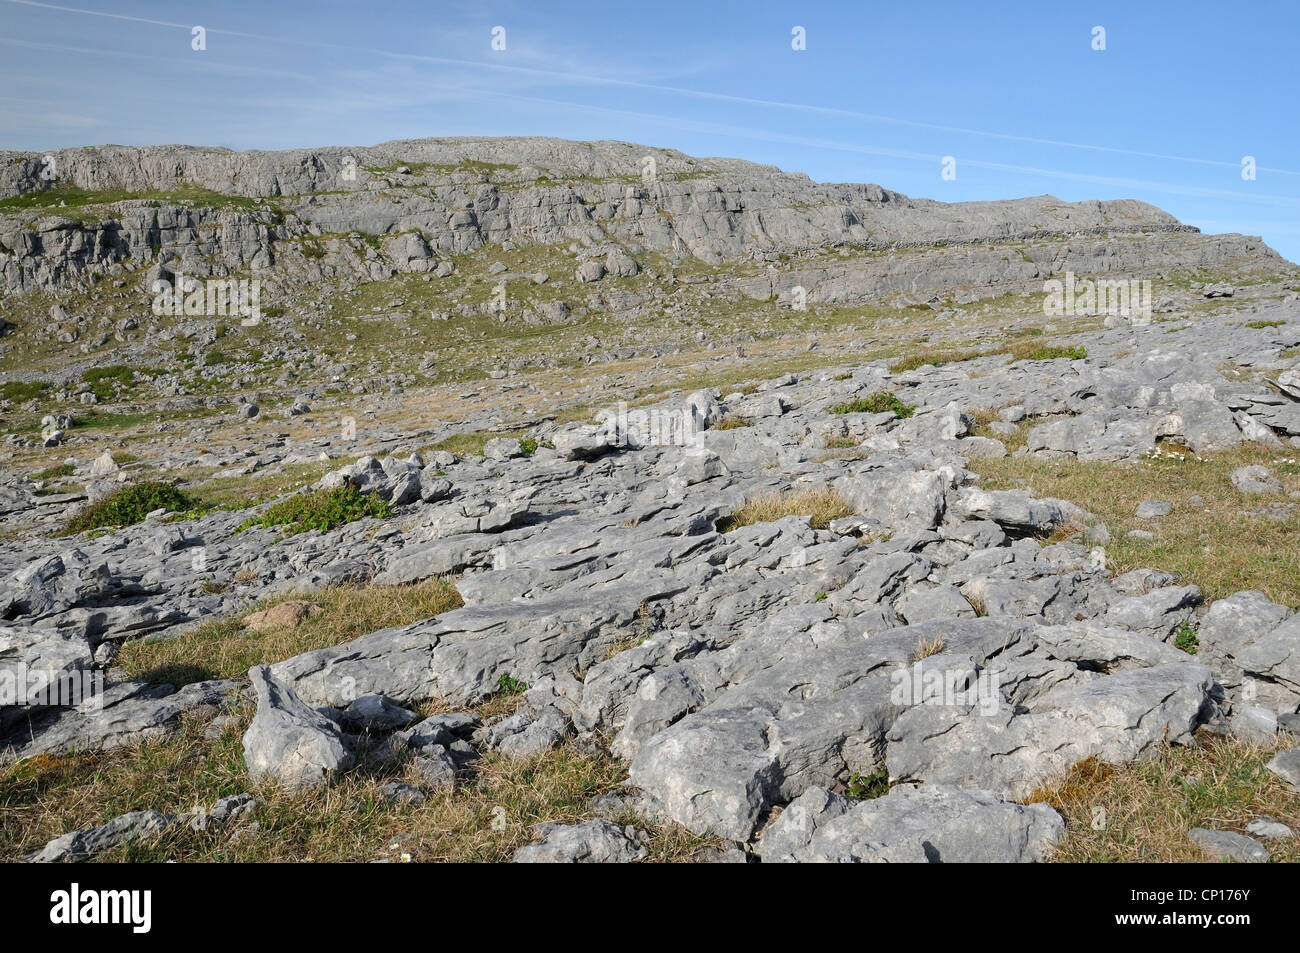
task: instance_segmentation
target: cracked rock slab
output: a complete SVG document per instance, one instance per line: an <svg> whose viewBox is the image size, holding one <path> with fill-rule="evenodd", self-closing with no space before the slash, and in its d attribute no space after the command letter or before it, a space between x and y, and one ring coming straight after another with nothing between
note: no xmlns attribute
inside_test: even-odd
<svg viewBox="0 0 1300 953"><path fill-rule="evenodd" d="M813 788L789 806L764 836L761 848L763 862L898 863L1025 863L1045 860L1065 833L1064 820L1046 804L1021 805L1009 802L991 792L928 784L918 788L900 787L879 798L854 803Z"/></svg>
<svg viewBox="0 0 1300 953"><path fill-rule="evenodd" d="M1047 692L1022 713L1006 704L989 715L958 705L916 705L902 714L889 732L887 760L892 780L949 784L991 790L1010 798L1023 798L1064 775L1071 766L1092 756L1116 765L1145 757L1167 742L1189 744L1211 701L1214 680L1207 667L1190 663L1175 663L1133 670L1082 681L1072 679Z"/></svg>
<svg viewBox="0 0 1300 953"><path fill-rule="evenodd" d="M996 654L1010 651L1034 625L1024 620L986 618L937 622L899 628L872 637L798 651L788 644L784 657L722 693L716 700L658 732L641 745L630 767L631 782L649 794L661 811L695 833L711 833L746 842L770 806L793 799L812 786L828 786L847 773L871 774L882 765L886 733L907 704L895 694L899 672L907 670L920 645L938 638L945 644L944 656L925 660L940 666L948 660L966 670ZM835 631L830 629L820 636L830 642Z"/></svg>
<svg viewBox="0 0 1300 953"><path fill-rule="evenodd" d="M580 824L570 825L547 823L537 825L534 830L542 838L542 842L521 847L512 858L514 863L631 863L642 859L649 853L642 845L643 835L634 827L617 825L611 822L597 819Z"/></svg>

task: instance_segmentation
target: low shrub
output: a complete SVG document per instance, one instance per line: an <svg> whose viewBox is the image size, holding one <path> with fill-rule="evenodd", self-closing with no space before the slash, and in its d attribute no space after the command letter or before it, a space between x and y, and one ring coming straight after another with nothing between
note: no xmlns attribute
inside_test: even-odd
<svg viewBox="0 0 1300 953"><path fill-rule="evenodd" d="M391 516L391 506L374 494L362 494L355 487L345 486L337 488L296 495L273 505L259 516L251 518L238 526L236 532L255 527L269 528L280 527L286 529L286 535L295 535L309 530L328 531L350 522L367 517L386 518Z"/></svg>
<svg viewBox="0 0 1300 953"><path fill-rule="evenodd" d="M149 512L159 509L181 512L196 508L198 502L169 483L152 481L127 486L87 507L67 522L63 533L72 534L104 527L117 527L135 524L143 521Z"/></svg>
<svg viewBox="0 0 1300 953"><path fill-rule="evenodd" d="M906 418L911 416L915 410L915 406L904 404L895 394L888 392L876 392L864 398L859 397L842 404L830 407L829 411L836 414L859 413L875 413L892 412L900 418Z"/></svg>

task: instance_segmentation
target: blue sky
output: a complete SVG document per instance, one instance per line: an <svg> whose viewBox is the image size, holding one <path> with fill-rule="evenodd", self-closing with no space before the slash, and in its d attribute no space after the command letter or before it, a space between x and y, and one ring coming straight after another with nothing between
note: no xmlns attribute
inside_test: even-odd
<svg viewBox="0 0 1300 953"><path fill-rule="evenodd" d="M42 150L76 145L187 143L242 149L371 144L391 139L446 135L548 135L578 139L621 139L706 155L737 156L807 173L817 180L874 182L911 195L954 201L1052 194L1068 200L1138 197L1205 231L1257 234L1292 261L1300 261L1300 138L1296 104L1300 3L1289 0L1251 2L957 2L894 3L634 2L337 2L333 0L204 3L146 0L53 4L0 0L0 148ZM207 28L206 50L190 48L195 24ZM791 49L793 27L805 28L806 50ZM956 158L956 178L941 178L943 156ZM1244 156L1255 157L1256 179L1242 180ZM490 48L496 26L505 27L505 51ZM1092 49L1096 26L1105 27L1105 51Z"/></svg>

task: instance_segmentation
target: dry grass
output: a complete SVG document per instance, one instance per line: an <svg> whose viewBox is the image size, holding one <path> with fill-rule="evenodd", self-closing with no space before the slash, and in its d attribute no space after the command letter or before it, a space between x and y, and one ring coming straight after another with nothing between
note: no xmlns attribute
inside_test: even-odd
<svg viewBox="0 0 1300 953"><path fill-rule="evenodd" d="M752 421L746 418L735 416L727 416L717 423L713 425L710 429L721 431L736 429L740 429L752 426Z"/></svg>
<svg viewBox="0 0 1300 953"><path fill-rule="evenodd" d="M605 659L609 660L622 652L641 645L653 637L657 624L652 612L648 601L643 601L637 611L638 628L611 644L606 651Z"/></svg>
<svg viewBox="0 0 1300 953"><path fill-rule="evenodd" d="M1245 825L1257 817L1269 817L1300 829L1300 794L1263 767L1278 748L1263 748L1202 733L1195 748L1168 746L1150 761L1117 767L1090 759L1075 766L1058 787L1037 793L1029 800L1048 803L1061 813L1067 823L1067 836L1056 850L1053 859L1062 862L1202 862L1207 859L1187 835L1192 828L1203 827L1244 833ZM1266 843L1275 861L1300 862L1300 840L1294 838ZM1093 826L1098 817L1105 820L1098 830Z"/></svg>
<svg viewBox="0 0 1300 953"><path fill-rule="evenodd" d="M177 735L99 756L41 757L12 766L0 774L0 859L14 860L63 833L100 823L127 811L154 809L171 813L210 805L221 797L251 790L265 802L262 811L232 839L232 830L201 833L177 829L156 840L127 845L100 855L108 861L190 861L277 862L401 860L404 854L414 861L503 861L533 839L532 826L542 821L579 822L593 817L587 803L598 794L616 790L627 772L621 763L607 755L582 753L567 747L530 758L512 759L491 755L478 762L471 777L450 790L431 792L418 807L388 804L379 789L391 779L415 784L419 778L407 763L378 769L364 763L325 791L295 797L271 785L251 786L243 763L241 739L250 715L245 712L215 740L205 740L203 720L191 718ZM681 860L713 841L670 827L641 823L650 835L651 860Z"/></svg>
<svg viewBox="0 0 1300 953"><path fill-rule="evenodd" d="M1295 503L1287 494L1300 489L1300 465L1273 462L1288 457L1288 453L1255 446L1199 457L1167 448L1158 458L1135 464L1096 463L1019 457L980 460L975 467L982 475L981 484L991 489L1026 487L1041 496L1061 497L1083 506L1107 524L1113 540L1106 547L1109 566L1117 573L1148 566L1177 573L1187 582L1199 585L1208 599L1216 599L1244 589L1259 589L1276 602L1300 608L1300 512L1278 521L1254 512L1270 503ZM1233 469L1251 464L1265 464L1283 484L1282 493L1245 496L1228 481ZM1138 503L1153 498L1171 503L1173 513L1155 520L1138 520L1134 515ZM1131 540L1125 534L1134 528L1156 533L1155 541ZM1192 503L1197 495L1203 502L1199 506Z"/></svg>
<svg viewBox="0 0 1300 953"><path fill-rule="evenodd" d="M358 765L327 790L297 797L271 784L253 785L242 758L242 737L253 715L246 699L216 737L207 738L208 719L188 716L176 734L97 755L40 756L0 770L0 859L14 860L66 832L96 825L131 810L155 810L173 814L211 805L221 797L250 791L265 802L254 823L234 831L171 830L159 839L127 845L102 854L100 859L126 861L366 861L380 859L427 861L503 861L533 839L532 826L543 821L580 822L593 816L588 804L595 795L618 790L627 768L606 753L565 747L530 758L512 759L490 754L475 763L469 776L450 790L426 791L427 799L418 806L389 804L379 791L386 782L397 780L420 786L420 776L408 762L382 764L361 754ZM271 662L315 648L337 644L365 633L426 618L460 605L459 596L445 579L412 586L331 589L310 596L327 611L294 627L259 634L243 629L238 618L215 621L175 640L130 643L119 658L133 676L180 682L201 678L241 676L251 664ZM630 815L619 822L636 823L648 832L650 860L681 861L717 840L699 837L673 826L636 821ZM506 715L519 705L520 695L500 693L472 709L485 722ZM451 709L439 702L417 706L423 715ZM290 596L252 607L265 608Z"/></svg>
<svg viewBox="0 0 1300 953"><path fill-rule="evenodd" d="M421 450L426 457L436 451L448 451L459 457L481 456L486 442L496 438L520 438L527 435L525 430L509 430L500 432L482 431L452 435Z"/></svg>
<svg viewBox="0 0 1300 953"><path fill-rule="evenodd" d="M915 662L936 655L943 651L945 644L944 640L937 636L932 639L921 639L911 661Z"/></svg>
<svg viewBox="0 0 1300 953"><path fill-rule="evenodd" d="M461 606L463 601L450 583L443 579L433 579L415 585L378 587L346 586L319 591L305 596L286 595L251 606L248 612L264 609L292 598L306 598L322 606L326 611L297 625L259 633L244 627L240 615L203 623L184 635L166 640L144 639L125 644L118 661L131 678L178 685L207 679L242 677L252 665L269 664L312 650L337 645L378 630L413 623Z"/></svg>
<svg viewBox="0 0 1300 953"><path fill-rule="evenodd" d="M870 452L859 446L857 446L853 449L827 450L816 453L813 458L818 462L823 462L835 459L867 459L871 456Z"/></svg>
<svg viewBox="0 0 1300 953"><path fill-rule="evenodd" d="M731 515L719 521L718 530L725 533L742 527L759 523L775 521L791 515L810 516L812 528L825 529L832 520L852 514L852 510L838 492L830 490L805 489L773 493L748 502Z"/></svg>
<svg viewBox="0 0 1300 953"><path fill-rule="evenodd" d="M825 440L825 447L829 450L846 450L855 449L860 446L860 441L850 437L832 437Z"/></svg>
<svg viewBox="0 0 1300 953"><path fill-rule="evenodd" d="M201 489L199 496L206 506L246 507L277 498L315 483L328 472L353 462L352 457L331 460L279 465L269 468L257 470L250 474L214 479L200 480L190 473L185 476L193 481L184 487L188 490Z"/></svg>
<svg viewBox="0 0 1300 953"><path fill-rule="evenodd" d="M1086 358L1086 348L1044 344L1037 339L1014 341L982 348L958 349L938 349L924 350L905 356L891 366L891 373L899 374L928 365L940 365L965 362L989 356L1004 354L1010 355L1012 362L1026 360L1045 360L1063 358L1075 360Z"/></svg>
<svg viewBox="0 0 1300 953"><path fill-rule="evenodd" d="M925 366L964 362L985 356L987 352L979 349L928 349L907 355L890 366L891 373L900 374Z"/></svg>

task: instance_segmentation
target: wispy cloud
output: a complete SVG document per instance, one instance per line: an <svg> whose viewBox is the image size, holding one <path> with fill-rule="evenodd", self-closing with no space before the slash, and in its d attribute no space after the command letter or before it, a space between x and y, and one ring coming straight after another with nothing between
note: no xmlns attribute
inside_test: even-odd
<svg viewBox="0 0 1300 953"><path fill-rule="evenodd" d="M987 138L1032 145L1094 152L1234 169L1240 164L1228 161L1093 143L1041 137L925 121L802 102L754 97L627 78L592 71L590 53L548 38L548 43L531 46L526 32L513 49L514 53L533 63L546 62L548 66L501 63L490 60L437 56L326 42L298 36L273 36L211 27L208 33L307 47L345 51L395 59L530 76L558 82L642 90L725 103L804 113L849 120L893 125L964 136ZM4 0L12 4L190 30L189 24L127 16L27 0ZM445 30L446 35L462 38L465 49L484 48L484 38L471 39L467 31ZM1300 171L1261 165L1260 171L1289 176L1300 176ZM566 69L555 69L556 61L571 65ZM1054 173L1072 178L1071 173Z"/></svg>

